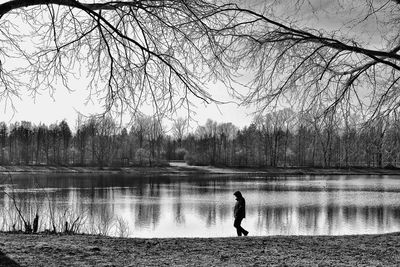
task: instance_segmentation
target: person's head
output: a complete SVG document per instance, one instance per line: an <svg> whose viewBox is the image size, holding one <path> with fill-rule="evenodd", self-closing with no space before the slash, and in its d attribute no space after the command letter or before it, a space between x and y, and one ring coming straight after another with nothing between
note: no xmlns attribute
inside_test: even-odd
<svg viewBox="0 0 400 267"><path fill-rule="evenodd" d="M233 195L235 195L237 199L242 198L242 195L240 191L236 191L236 193L235 191Z"/></svg>

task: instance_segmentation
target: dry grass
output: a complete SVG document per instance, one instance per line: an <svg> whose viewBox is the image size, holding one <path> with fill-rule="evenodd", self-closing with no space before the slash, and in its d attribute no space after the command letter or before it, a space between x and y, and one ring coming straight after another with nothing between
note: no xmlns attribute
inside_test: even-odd
<svg viewBox="0 0 400 267"><path fill-rule="evenodd" d="M321 236L317 237L307 236L246 237L236 238L199 238L153 239L116 238L96 236L78 235L73 236L63 235L34 235L1 233L0 238L0 251L7 256L0 259L7 260L13 260L17 266L132 266L269 266L280 265L314 266L318 265L343 266L363 266L400 265L400 233L379 235L343 236ZM10 262L1 266L10 266Z"/></svg>

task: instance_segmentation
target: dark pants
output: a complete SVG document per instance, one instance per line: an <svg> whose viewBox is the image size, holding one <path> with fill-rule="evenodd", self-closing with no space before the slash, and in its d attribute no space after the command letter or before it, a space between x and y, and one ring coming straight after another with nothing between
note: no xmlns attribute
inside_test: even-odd
<svg viewBox="0 0 400 267"><path fill-rule="evenodd" d="M246 236L248 233L248 231L247 231L241 227L241 223L243 219L244 218L235 218L234 222L234 226L237 230L237 234L238 236L242 236L242 234Z"/></svg>

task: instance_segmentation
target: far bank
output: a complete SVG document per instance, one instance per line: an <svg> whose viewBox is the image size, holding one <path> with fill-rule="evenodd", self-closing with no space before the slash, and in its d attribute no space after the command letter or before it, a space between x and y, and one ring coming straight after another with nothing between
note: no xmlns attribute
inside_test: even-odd
<svg viewBox="0 0 400 267"><path fill-rule="evenodd" d="M207 174L230 175L311 175L400 175L400 169L396 168L375 168L361 167L339 168L300 167L281 167L259 168L231 168L208 166L196 166L188 165L183 162L171 162L165 166L143 167L87 167L65 166L28 165L21 166L13 165L6 165L0 166L0 173L4 175L8 174L29 173L115 173L146 174L158 174L173 175L179 173L198 173Z"/></svg>

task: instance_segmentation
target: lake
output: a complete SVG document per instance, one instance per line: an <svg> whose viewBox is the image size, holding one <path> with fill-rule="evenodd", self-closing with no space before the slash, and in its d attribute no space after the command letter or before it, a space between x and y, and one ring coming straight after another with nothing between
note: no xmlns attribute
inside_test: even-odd
<svg viewBox="0 0 400 267"><path fill-rule="evenodd" d="M64 229L66 220L69 228L73 224L79 232L135 237L215 237L234 236L233 219L234 191L240 190L246 200L246 218L241 225L253 235L328 235L373 234L400 231L400 176L363 176L359 175L347 176L260 176L236 175L232 177L225 175L142 176L114 174L19 174L5 180L3 175L3 189L11 196L26 218L33 218L37 210L40 217L39 224L41 230L50 229L54 226L57 230ZM14 201L2 191L0 197L1 214L0 219L0 229L5 230L10 229L12 224L18 221L14 206Z"/></svg>

